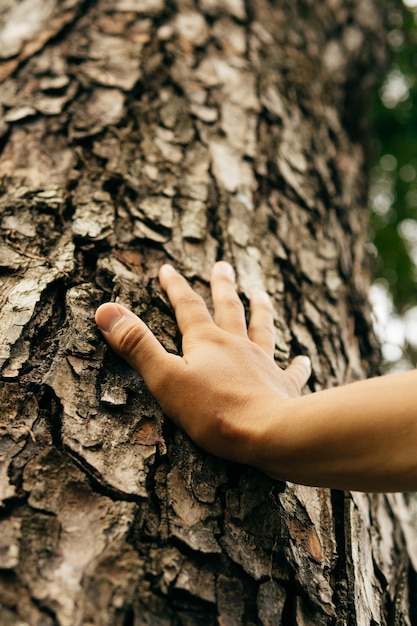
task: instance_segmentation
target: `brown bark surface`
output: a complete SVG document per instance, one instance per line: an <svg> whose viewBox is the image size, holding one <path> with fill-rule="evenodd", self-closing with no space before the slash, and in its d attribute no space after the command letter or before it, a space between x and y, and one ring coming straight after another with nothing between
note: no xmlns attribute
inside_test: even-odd
<svg viewBox="0 0 417 626"><path fill-rule="evenodd" d="M384 61L382 8L376 0L252 0L177 0L176 4L157 0L0 0L0 370L0 621L2 626L283 625L416 624L417 549L409 502L404 496L344 493L275 482L252 469L227 463L203 453L165 419L140 378L106 349L94 325L93 314L99 303L113 299L134 308L171 352L181 348L173 314L155 276L162 261L171 260L209 302L208 276L213 262L221 257L234 264L243 301L255 288L267 288L276 306L276 361L284 367L292 354L307 352L313 360L312 391L377 373L379 353L370 325L368 260L365 254L367 163L362 124L364 104L371 94L376 70Z"/></svg>

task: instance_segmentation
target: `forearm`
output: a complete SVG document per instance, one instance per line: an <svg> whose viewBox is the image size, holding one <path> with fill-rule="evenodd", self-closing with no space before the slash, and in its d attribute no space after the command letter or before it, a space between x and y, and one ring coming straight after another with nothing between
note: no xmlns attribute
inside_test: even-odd
<svg viewBox="0 0 417 626"><path fill-rule="evenodd" d="M262 445L262 454L258 467L274 477L311 485L367 491L417 491L417 370L406 373L367 380L278 403L274 412L269 402L266 411Z"/></svg>

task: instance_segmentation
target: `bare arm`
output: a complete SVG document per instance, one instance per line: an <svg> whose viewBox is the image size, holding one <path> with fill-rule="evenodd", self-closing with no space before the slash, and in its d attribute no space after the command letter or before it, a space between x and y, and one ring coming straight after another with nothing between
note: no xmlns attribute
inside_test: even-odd
<svg viewBox="0 0 417 626"><path fill-rule="evenodd" d="M296 357L285 371L277 367L273 360L274 344L272 308L266 293L258 292L251 298L251 319L247 329L243 307L236 292L232 267L221 261L213 267L211 285L215 316L213 321L203 301L173 268L166 265L161 268L160 281L174 308L183 340L183 357L167 353L145 324L131 312L116 304L103 304L96 313L96 321L109 345L139 372L167 415L189 434L194 441L213 454L257 467L273 477L313 485L372 491L417 490L417 372L373 379L301 397L300 391L310 375L310 365L307 357Z"/></svg>
<svg viewBox="0 0 417 626"><path fill-rule="evenodd" d="M276 477L282 476L298 483L362 491L417 491L417 370L371 379L297 398L284 406L279 418L284 430L281 441L286 441L286 450L274 457L274 451L279 444L280 437L273 425L274 415L267 420L265 453L261 463L265 472Z"/></svg>

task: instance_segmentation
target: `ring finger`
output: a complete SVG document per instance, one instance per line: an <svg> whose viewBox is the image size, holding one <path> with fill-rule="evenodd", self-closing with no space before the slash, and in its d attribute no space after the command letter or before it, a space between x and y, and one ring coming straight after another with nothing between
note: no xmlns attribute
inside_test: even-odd
<svg viewBox="0 0 417 626"><path fill-rule="evenodd" d="M249 338L260 347L274 360L275 340L275 336L273 318L273 310L271 302L267 293L263 291L257 291L252 296L250 300L250 310L251 316L248 331Z"/></svg>
<svg viewBox="0 0 417 626"><path fill-rule="evenodd" d="M243 336L247 337L247 331L244 308L242 303L237 293L234 278L234 273L232 267L226 262L220 261L214 265L211 276L211 289L214 308L214 318L217 325L224 330L232 334Z"/></svg>

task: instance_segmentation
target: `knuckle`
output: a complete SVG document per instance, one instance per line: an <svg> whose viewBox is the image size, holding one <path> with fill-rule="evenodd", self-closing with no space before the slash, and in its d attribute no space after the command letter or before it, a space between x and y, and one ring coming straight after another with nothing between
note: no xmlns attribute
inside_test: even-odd
<svg viewBox="0 0 417 626"><path fill-rule="evenodd" d="M250 325L249 329L251 334L256 337L261 338L266 338L269 340L275 339L275 330L273 325L263 322L265 323L259 323Z"/></svg>
<svg viewBox="0 0 417 626"><path fill-rule="evenodd" d="M137 350L140 344L149 330L146 326L134 325L136 326L131 325L121 330L120 334L118 338L118 343L119 349L123 354L128 355L133 355Z"/></svg>
<svg viewBox="0 0 417 626"><path fill-rule="evenodd" d="M179 295L178 300L178 304L187 306L191 306L200 305L203 303L203 299L197 294L194 292L190 292L186 293L183 293Z"/></svg>
<svg viewBox="0 0 417 626"><path fill-rule="evenodd" d="M295 380L291 377L290 376L287 380L287 393L289 398L294 398L299 396L301 392L300 386L299 385L296 380Z"/></svg>
<svg viewBox="0 0 417 626"><path fill-rule="evenodd" d="M272 323L270 323L267 321L263 321L257 325L257 329L263 333L263 334L274 335L275 335L275 329Z"/></svg>
<svg viewBox="0 0 417 626"><path fill-rule="evenodd" d="M304 385L304 373L302 369L297 366L299 365L293 365L288 371L286 369L287 379L291 384L296 394L296 395L300 395L302 389Z"/></svg>
<svg viewBox="0 0 417 626"><path fill-rule="evenodd" d="M243 306L243 305L240 299L236 293L232 293L228 293L224 294L220 297L220 302L224 305L228 307L230 309L237 312L241 310Z"/></svg>

